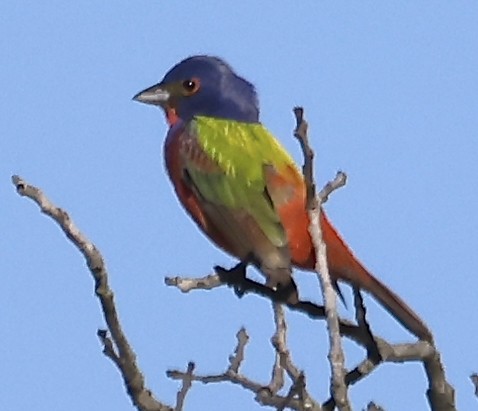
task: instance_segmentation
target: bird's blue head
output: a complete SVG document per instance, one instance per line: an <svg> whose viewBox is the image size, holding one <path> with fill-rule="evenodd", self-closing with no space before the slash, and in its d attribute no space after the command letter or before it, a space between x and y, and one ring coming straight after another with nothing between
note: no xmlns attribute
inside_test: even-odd
<svg viewBox="0 0 478 411"><path fill-rule="evenodd" d="M179 118L184 121L188 121L195 116L206 116L246 122L259 122L259 113L257 96L253 85L236 74L229 65L219 58L203 55L188 57L176 65L167 73L161 82L138 93L133 99L145 103L161 106L165 110L169 123L174 123L175 119Z"/></svg>

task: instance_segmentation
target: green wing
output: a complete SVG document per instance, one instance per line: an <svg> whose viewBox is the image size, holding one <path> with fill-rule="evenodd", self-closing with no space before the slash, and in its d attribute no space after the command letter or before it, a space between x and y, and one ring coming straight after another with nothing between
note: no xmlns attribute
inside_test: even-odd
<svg viewBox="0 0 478 411"><path fill-rule="evenodd" d="M231 211L243 212L252 217L272 244L278 248L287 245L287 237L267 189L265 171L266 166L272 166L279 172L289 165L295 167L293 160L276 139L259 123L248 123L205 117L196 117L188 126L188 135L194 136L202 151L216 167L212 168L199 167L193 156L186 160L186 167L190 177L201 197L209 203Z"/></svg>

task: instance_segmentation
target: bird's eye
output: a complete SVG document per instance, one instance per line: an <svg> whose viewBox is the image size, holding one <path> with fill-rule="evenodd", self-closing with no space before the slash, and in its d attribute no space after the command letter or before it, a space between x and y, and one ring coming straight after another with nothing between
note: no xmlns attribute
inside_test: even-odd
<svg viewBox="0 0 478 411"><path fill-rule="evenodd" d="M186 80L183 82L183 86L185 90L190 92L195 89L196 85L196 83L192 80Z"/></svg>
<svg viewBox="0 0 478 411"><path fill-rule="evenodd" d="M199 79L195 78L194 78L183 81L182 85L184 92L185 95L191 95L197 92L199 89L200 84Z"/></svg>

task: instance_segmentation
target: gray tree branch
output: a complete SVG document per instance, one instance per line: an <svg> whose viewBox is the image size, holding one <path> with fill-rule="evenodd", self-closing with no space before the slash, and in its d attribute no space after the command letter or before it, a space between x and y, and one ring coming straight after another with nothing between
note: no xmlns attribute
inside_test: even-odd
<svg viewBox="0 0 478 411"><path fill-rule="evenodd" d="M68 238L83 255L95 282L95 292L100 302L105 321L111 336L104 330L98 330L98 335L103 344L103 353L114 362L121 374L129 395L134 405L141 411L174 411L174 409L155 399L152 393L145 385L144 377L137 364L136 357L122 329L114 301L114 295L108 284L108 274L104 260L100 252L96 247L79 229L70 217L67 212L53 204L41 190L29 184L19 176L13 176L12 181L19 195L32 199L40 208L41 212L49 217L58 224Z"/></svg>
<svg viewBox="0 0 478 411"><path fill-rule="evenodd" d="M331 369L331 384L330 391L335 400L335 404L340 411L352 411L345 381L346 372L345 367L345 355L342 347L337 306L337 295L330 277L327 260L326 245L323 239L320 221L321 206L323 198L316 196L313 161L314 153L309 143L308 134L308 125L304 117L304 109L296 106L294 113L296 120L294 135L298 140L303 151L304 161L303 172L307 190L307 209L310 221L309 231L316 254L316 263L315 270L320 281L325 309L329 341L329 352L328 357ZM322 190L325 199L330 193L344 184L346 180L345 175L341 179L337 176L336 181L328 183L326 188Z"/></svg>

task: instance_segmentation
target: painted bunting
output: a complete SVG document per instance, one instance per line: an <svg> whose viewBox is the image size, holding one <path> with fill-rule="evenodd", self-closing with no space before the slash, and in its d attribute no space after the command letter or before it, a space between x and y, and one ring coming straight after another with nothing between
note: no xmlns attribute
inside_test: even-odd
<svg viewBox="0 0 478 411"><path fill-rule="evenodd" d="M201 230L218 246L241 261L256 266L265 277L269 286L280 292L285 292L290 303L297 302L296 288L292 275L292 266L311 271L315 266L315 251L308 231L309 219L305 204L305 186L303 176L286 150L260 122L257 94L253 85L235 73L229 65L219 58L203 55L189 57L177 64L166 74L161 82L138 93L133 99L140 102L159 106L163 109L170 127L164 145L166 168L180 202ZM404 327L421 339L432 341L431 333L425 324L403 300L366 270L354 255L322 210L320 223L327 250L328 267L333 281L345 281L371 293Z"/></svg>

